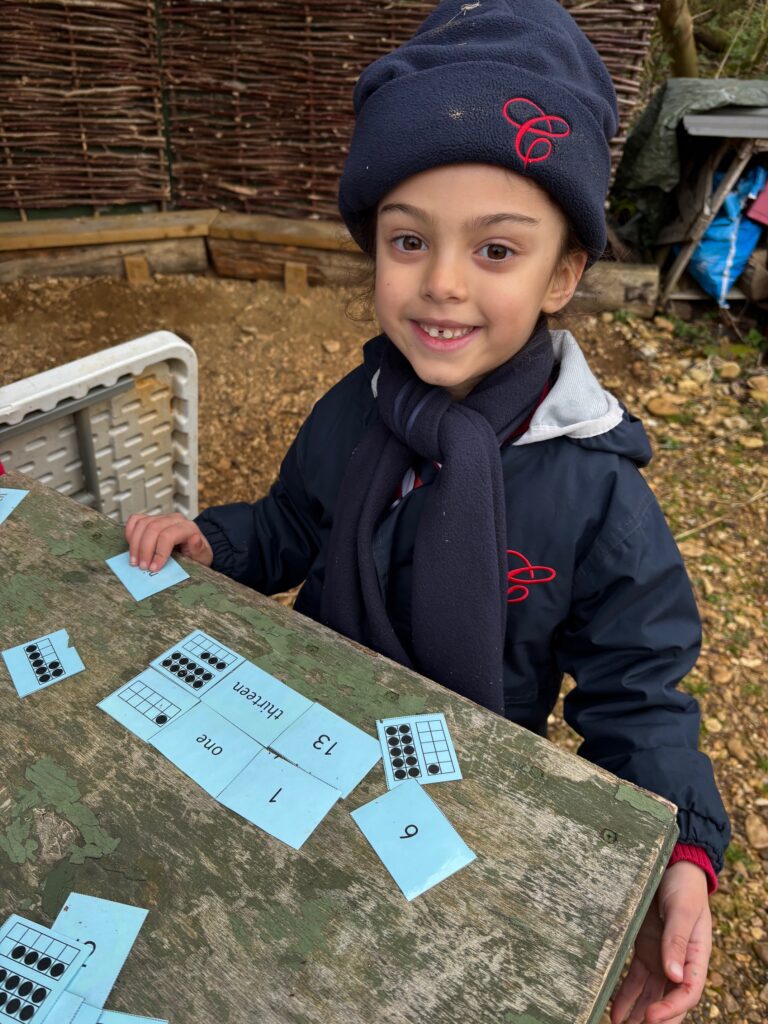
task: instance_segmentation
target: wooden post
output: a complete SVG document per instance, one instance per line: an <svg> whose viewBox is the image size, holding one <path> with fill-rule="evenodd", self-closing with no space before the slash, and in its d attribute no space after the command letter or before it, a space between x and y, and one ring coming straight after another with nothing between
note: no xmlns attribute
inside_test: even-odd
<svg viewBox="0 0 768 1024"><path fill-rule="evenodd" d="M285 293L291 295L304 294L308 289L308 273L306 264L288 261L285 261L283 271L283 277Z"/></svg>
<svg viewBox="0 0 768 1024"><path fill-rule="evenodd" d="M123 257L123 261L126 278L131 286L142 286L151 283L152 278L148 262L146 256L138 254L133 255L127 255Z"/></svg>
<svg viewBox="0 0 768 1024"><path fill-rule="evenodd" d="M663 33L670 47L673 60L674 77L699 77L698 61L693 29L693 24L687 0L661 0L659 12Z"/></svg>

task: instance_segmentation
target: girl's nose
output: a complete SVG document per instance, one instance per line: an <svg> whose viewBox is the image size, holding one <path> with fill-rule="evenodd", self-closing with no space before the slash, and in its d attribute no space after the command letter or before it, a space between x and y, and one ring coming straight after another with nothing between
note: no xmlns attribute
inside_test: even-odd
<svg viewBox="0 0 768 1024"><path fill-rule="evenodd" d="M464 301L467 297L467 285L466 274L458 254L443 253L434 255L425 266L422 284L422 296L435 302L456 301Z"/></svg>

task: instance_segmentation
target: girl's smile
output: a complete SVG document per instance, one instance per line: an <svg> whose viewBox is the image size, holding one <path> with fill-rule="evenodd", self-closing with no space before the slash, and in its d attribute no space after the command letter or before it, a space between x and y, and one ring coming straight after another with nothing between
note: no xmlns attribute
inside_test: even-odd
<svg viewBox="0 0 768 1024"><path fill-rule="evenodd" d="M529 338L542 312L551 313L565 305L575 290L587 255L563 257L561 248L568 229L563 213L544 191L528 179L498 166L486 164L456 164L437 167L404 180L382 199L377 210L375 304L380 326L425 382L447 388L456 400L465 397L477 383L521 349Z"/></svg>

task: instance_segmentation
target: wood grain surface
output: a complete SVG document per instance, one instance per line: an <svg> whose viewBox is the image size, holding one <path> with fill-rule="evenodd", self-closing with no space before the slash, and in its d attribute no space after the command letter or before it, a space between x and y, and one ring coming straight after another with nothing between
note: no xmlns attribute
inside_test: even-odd
<svg viewBox="0 0 768 1024"><path fill-rule="evenodd" d="M0 528L0 650L66 627L87 671L20 700L0 661L0 920L14 911L49 925L71 889L144 907L151 911L109 1001L110 1008L167 1018L174 1024L328 1024L596 1024L676 839L673 805L644 792L301 616L205 568L185 562L192 579L137 604L103 562L126 547L118 525L31 480L9 473L0 484L32 491ZM375 719L408 713L445 712L465 780L430 787L429 793L477 855L477 861L410 903L405 900L348 813L386 790L381 763L333 810L299 851L293 851L221 806L154 750L97 708L96 704L196 626L205 630L297 690L374 735Z"/></svg>

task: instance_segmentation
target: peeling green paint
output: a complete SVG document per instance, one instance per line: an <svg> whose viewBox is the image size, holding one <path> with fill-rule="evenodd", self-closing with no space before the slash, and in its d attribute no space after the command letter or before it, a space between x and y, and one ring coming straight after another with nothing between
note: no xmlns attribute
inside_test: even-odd
<svg viewBox="0 0 768 1024"><path fill-rule="evenodd" d="M64 859L56 864L48 874L44 881L41 901L42 909L49 917L54 918L62 907L68 895L72 891L75 875L75 869L71 861Z"/></svg>
<svg viewBox="0 0 768 1024"><path fill-rule="evenodd" d="M49 550L53 556L60 558L65 556L74 561L103 561L114 552L114 539L113 535L105 536L100 532L94 533L82 527L77 533L67 538L55 538L49 529L42 529L38 532L34 531L34 535L45 539Z"/></svg>
<svg viewBox="0 0 768 1024"><path fill-rule="evenodd" d="M39 845L31 836L31 823L14 818L4 834L0 834L0 848L13 864L23 864L27 861L33 859Z"/></svg>
<svg viewBox="0 0 768 1024"><path fill-rule="evenodd" d="M32 620L43 621L48 610L46 599L30 586L24 574L11 572L11 567L6 566L3 578L3 600L0 609L0 618L5 628L11 628L17 626L27 626L28 622Z"/></svg>
<svg viewBox="0 0 768 1024"><path fill-rule="evenodd" d="M673 814L665 805L637 790L632 787L620 784L617 788L615 799L621 802L626 802L636 809L645 812L662 821L669 821Z"/></svg>
<svg viewBox="0 0 768 1024"><path fill-rule="evenodd" d="M73 803L80 799L80 791L75 782L69 777L65 771L46 756L26 769L25 776L38 790L44 804L51 804L58 809L59 805Z"/></svg>

